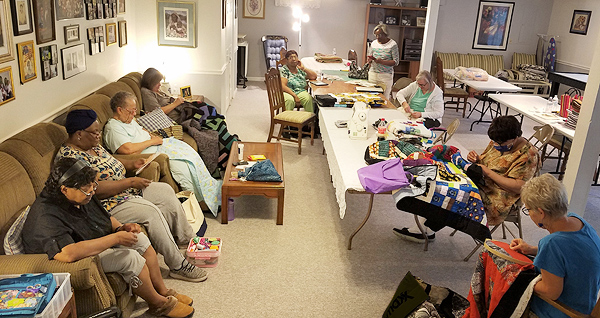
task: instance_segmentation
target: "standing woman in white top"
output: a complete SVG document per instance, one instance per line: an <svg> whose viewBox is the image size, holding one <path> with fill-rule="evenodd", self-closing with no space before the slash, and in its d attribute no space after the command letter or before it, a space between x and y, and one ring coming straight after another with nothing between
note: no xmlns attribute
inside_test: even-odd
<svg viewBox="0 0 600 318"><path fill-rule="evenodd" d="M393 83L393 76L394 66L398 65L400 59L398 46L396 42L388 37L387 26L381 22L375 27L373 32L376 38L376 40L371 43L371 55L368 56L368 61L371 65L369 70L368 81L378 84L383 84L385 87L384 96L389 99Z"/></svg>

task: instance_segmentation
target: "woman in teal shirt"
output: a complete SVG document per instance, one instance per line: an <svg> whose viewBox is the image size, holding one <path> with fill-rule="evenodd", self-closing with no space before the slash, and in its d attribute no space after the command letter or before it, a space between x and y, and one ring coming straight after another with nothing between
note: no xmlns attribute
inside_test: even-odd
<svg viewBox="0 0 600 318"><path fill-rule="evenodd" d="M425 120L424 125L428 128L440 126L444 112L443 91L433 82L430 72L423 70L418 73L415 81L397 93L396 98L405 112L410 113L412 118L422 118Z"/></svg>
<svg viewBox="0 0 600 318"><path fill-rule="evenodd" d="M300 105L308 112L313 112L313 99L307 91L307 79L314 80L317 78L317 74L313 71L304 67L298 57L297 51L292 50L288 50L285 56L287 63L280 70L286 110L292 110L296 105Z"/></svg>

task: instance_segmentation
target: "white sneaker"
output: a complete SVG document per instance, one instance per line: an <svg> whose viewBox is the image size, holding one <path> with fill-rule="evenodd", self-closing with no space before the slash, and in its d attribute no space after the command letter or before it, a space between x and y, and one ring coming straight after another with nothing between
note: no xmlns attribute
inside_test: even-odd
<svg viewBox="0 0 600 318"><path fill-rule="evenodd" d="M208 276L208 272L203 269L196 266L188 262L184 259L180 268L176 270L170 270L169 276L173 278L191 282L201 282L206 280Z"/></svg>

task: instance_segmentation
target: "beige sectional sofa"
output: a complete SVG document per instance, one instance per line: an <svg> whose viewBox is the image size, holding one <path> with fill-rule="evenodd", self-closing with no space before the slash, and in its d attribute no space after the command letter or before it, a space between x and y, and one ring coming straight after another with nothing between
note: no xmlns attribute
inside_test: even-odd
<svg viewBox="0 0 600 318"><path fill-rule="evenodd" d="M49 174L52 161L60 146L68 138L65 127L55 123L39 123L16 134L0 144L0 218L0 236L3 240L10 227L25 208L33 203L36 197L40 193ZM64 263L48 259L46 254L24 255L5 255L4 249L0 247L0 275L7 274L49 272L67 272L71 274L71 283L75 291L75 297L78 315L86 315L111 306L118 306L123 312L123 317L129 317L133 308L136 298L129 295L128 286L118 274L104 274L96 257L89 257L73 263ZM130 73L117 81L108 84L95 92L71 105L69 109L89 108L97 112L102 127L112 115L109 103L111 97L117 92L123 90L131 92L141 100L139 87L140 73ZM170 184L178 192L178 186L172 178L169 169L167 156L162 154L143 171L141 176L155 181L159 180ZM186 135L183 139L196 149L196 144L192 138ZM119 157L147 157L147 155L116 156ZM140 101L138 105L138 114L142 106Z"/></svg>

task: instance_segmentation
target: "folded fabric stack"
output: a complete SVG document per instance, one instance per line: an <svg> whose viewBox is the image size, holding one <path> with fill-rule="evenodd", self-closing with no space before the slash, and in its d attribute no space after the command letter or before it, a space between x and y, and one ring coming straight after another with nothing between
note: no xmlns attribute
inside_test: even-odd
<svg viewBox="0 0 600 318"><path fill-rule="evenodd" d="M575 99L574 98L571 102L571 108L567 110L568 114L565 124L567 126L573 129L577 128L576 127L577 122L581 107L581 100Z"/></svg>
<svg viewBox="0 0 600 318"><path fill-rule="evenodd" d="M341 63L343 62L342 58L338 56L325 54L319 53L315 53L315 59L317 62L326 63Z"/></svg>
<svg viewBox="0 0 600 318"><path fill-rule="evenodd" d="M547 73L543 66L527 64L519 64L516 70L514 69L507 69L499 70L495 75L495 77L508 80L518 80L522 81L526 80L533 81L547 81Z"/></svg>

